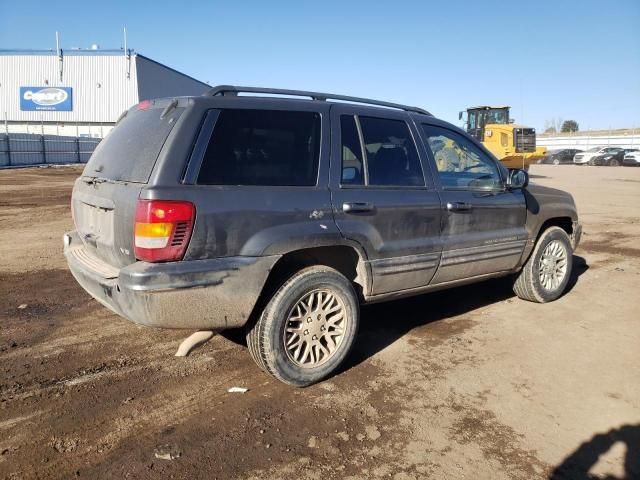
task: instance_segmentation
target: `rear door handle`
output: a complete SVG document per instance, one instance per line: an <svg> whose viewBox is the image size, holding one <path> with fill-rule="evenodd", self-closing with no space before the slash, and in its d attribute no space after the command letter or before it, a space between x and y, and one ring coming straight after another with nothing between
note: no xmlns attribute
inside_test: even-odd
<svg viewBox="0 0 640 480"><path fill-rule="evenodd" d="M344 202L343 205L343 212L348 213L370 212L374 210L374 205L370 203L366 202Z"/></svg>
<svg viewBox="0 0 640 480"><path fill-rule="evenodd" d="M447 210L450 211L458 212L463 211L468 211L472 209L472 205L470 203L462 202L448 202L447 205Z"/></svg>

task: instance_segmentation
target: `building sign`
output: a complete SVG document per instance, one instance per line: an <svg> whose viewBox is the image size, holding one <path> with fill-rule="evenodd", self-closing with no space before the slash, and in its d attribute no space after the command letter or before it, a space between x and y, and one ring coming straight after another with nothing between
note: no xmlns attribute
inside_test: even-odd
<svg viewBox="0 0 640 480"><path fill-rule="evenodd" d="M20 87L20 111L72 111L72 87Z"/></svg>

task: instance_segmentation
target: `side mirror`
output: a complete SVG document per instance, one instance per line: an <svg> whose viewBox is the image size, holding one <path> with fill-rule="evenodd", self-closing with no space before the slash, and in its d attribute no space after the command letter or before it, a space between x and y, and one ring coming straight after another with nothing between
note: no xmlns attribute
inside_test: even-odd
<svg viewBox="0 0 640 480"><path fill-rule="evenodd" d="M510 169L507 181L507 187L510 189L518 189L525 188L529 183L529 176L527 172L521 169Z"/></svg>
<svg viewBox="0 0 640 480"><path fill-rule="evenodd" d="M459 120L462 120L463 114L463 112L461 111L459 111Z"/></svg>

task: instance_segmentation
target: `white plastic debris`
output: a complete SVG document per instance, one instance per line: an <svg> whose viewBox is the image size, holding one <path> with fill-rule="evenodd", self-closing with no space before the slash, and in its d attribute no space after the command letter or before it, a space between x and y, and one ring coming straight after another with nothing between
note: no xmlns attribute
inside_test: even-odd
<svg viewBox="0 0 640 480"><path fill-rule="evenodd" d="M182 453L177 445L166 444L156 447L154 450L154 454L155 458L163 460L167 460L171 461L181 457Z"/></svg>
<svg viewBox="0 0 640 480"><path fill-rule="evenodd" d="M232 387L228 389L228 393L245 393L249 390L248 388L240 387Z"/></svg>
<svg viewBox="0 0 640 480"><path fill-rule="evenodd" d="M160 453L156 452L154 457L159 459L166 460L173 460L180 457L180 453L175 454L169 453L171 452L164 453Z"/></svg>
<svg viewBox="0 0 640 480"><path fill-rule="evenodd" d="M26 304L20 304L18 307L18 309L26 309L28 305Z"/></svg>
<svg viewBox="0 0 640 480"><path fill-rule="evenodd" d="M193 348L204 343L214 336L214 331L205 330L201 330L194 333L185 339L180 345L175 355L177 357L184 357L188 355Z"/></svg>

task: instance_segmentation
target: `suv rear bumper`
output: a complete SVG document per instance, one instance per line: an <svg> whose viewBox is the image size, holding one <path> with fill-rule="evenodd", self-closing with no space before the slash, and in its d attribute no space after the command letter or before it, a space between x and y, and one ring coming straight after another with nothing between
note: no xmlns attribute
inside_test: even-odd
<svg viewBox="0 0 640 480"><path fill-rule="evenodd" d="M64 253L71 272L81 286L99 302L121 316L141 325L165 328L219 330L240 327L246 323L261 292L270 270L280 256L250 257L225 257L213 259L162 263L137 262L118 270L89 254L75 231L65 234Z"/></svg>

